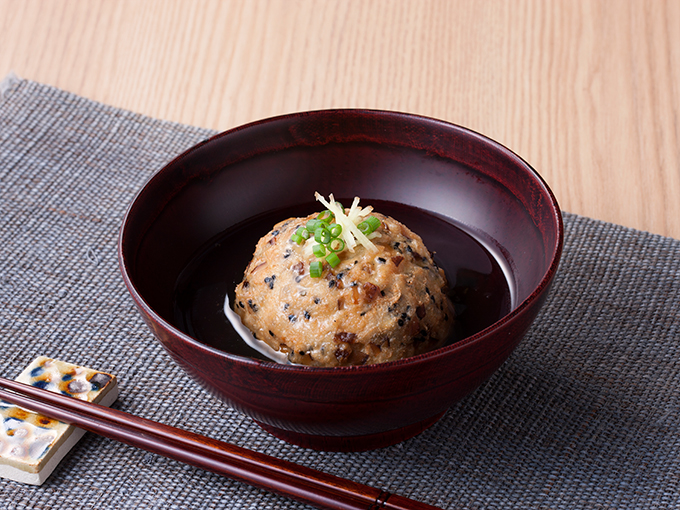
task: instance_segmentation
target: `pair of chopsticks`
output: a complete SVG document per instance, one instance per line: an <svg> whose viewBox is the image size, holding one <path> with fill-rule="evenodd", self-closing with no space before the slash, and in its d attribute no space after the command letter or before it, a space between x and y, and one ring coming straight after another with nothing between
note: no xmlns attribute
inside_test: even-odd
<svg viewBox="0 0 680 510"><path fill-rule="evenodd" d="M0 399L91 432L263 489L324 509L343 510L442 510L426 504L276 458L117 410L66 396L0 377Z"/></svg>

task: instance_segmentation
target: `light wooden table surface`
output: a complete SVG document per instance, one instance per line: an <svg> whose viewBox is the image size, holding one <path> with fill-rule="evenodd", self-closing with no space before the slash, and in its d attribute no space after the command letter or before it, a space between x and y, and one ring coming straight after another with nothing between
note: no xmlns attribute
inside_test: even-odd
<svg viewBox="0 0 680 510"><path fill-rule="evenodd" d="M469 127L501 142L531 163L550 184L564 210L680 239L680 0L185 0L0 0L0 78L13 70L18 76L56 86L89 98L159 118L222 130L261 118L301 110L342 107L390 109L431 116Z"/></svg>

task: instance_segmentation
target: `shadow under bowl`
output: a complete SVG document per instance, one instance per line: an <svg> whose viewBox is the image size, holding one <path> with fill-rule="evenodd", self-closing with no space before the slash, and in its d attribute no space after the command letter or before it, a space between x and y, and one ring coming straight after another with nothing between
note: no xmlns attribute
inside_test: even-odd
<svg viewBox="0 0 680 510"><path fill-rule="evenodd" d="M146 323L172 358L211 394L250 417L270 433L292 443L315 449L353 451L383 447L411 437L437 421L450 406L473 391L507 359L531 325L543 303L557 269L563 245L563 227L560 209L548 186L526 162L500 144L467 129L438 120L395 112L356 110L330 110L294 114L260 121L222 133L189 149L161 169L141 190L126 213L119 241L119 259L124 281ZM260 358L246 347L221 313L222 299L238 284L258 238L292 212L302 216L320 208L313 200L314 191L348 201L360 195L363 205L374 205L379 212L386 211L421 235L437 258L456 257L464 243L481 247L488 260L473 251L468 254L469 264L498 269L503 278L490 279L476 301L460 304L473 319L457 341L426 354L384 364L334 368L282 365ZM450 275L446 264L442 264L454 289L464 280L465 268ZM181 290L186 286L200 305L182 304ZM488 314L487 298L505 309ZM195 267L204 272L193 278Z"/></svg>

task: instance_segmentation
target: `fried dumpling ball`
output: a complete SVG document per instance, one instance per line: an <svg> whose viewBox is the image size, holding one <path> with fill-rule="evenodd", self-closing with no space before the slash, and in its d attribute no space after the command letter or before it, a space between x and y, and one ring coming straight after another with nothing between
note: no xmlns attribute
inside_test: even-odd
<svg viewBox="0 0 680 510"><path fill-rule="evenodd" d="M453 307L447 295L447 283L443 270L437 267L420 237L395 219L372 211L375 227L366 246L359 242L338 252L334 267L325 260L317 257L310 249L313 238L301 243L295 235L319 214L303 218L290 218L279 223L257 243L253 257L245 271L243 281L236 287L234 310L254 336L276 350L286 353L292 363L328 367L381 363L420 354L441 347L450 335L454 321Z"/></svg>

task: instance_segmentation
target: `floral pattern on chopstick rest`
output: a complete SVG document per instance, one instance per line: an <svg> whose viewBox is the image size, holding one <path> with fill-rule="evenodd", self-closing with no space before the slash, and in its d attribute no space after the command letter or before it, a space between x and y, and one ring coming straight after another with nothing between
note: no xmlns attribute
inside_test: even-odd
<svg viewBox="0 0 680 510"><path fill-rule="evenodd" d="M84 430L30 411L0 400L0 477L34 485L40 485L44 482L61 460L83 435ZM17 381L54 392L63 394L76 398L109 406L116 400L118 393L117 379L110 374L41 356L37 358L17 377Z"/></svg>

